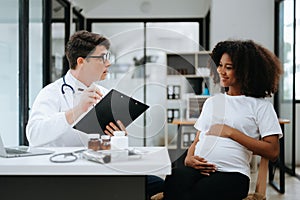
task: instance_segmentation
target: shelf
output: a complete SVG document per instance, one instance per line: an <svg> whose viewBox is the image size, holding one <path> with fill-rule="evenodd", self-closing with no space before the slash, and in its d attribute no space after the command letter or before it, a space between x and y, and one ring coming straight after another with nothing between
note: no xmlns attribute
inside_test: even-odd
<svg viewBox="0 0 300 200"><path fill-rule="evenodd" d="M193 75L181 75L187 78L209 78L209 76Z"/></svg>
<svg viewBox="0 0 300 200"><path fill-rule="evenodd" d="M171 144L166 144L171 153L171 157L175 158L182 154L190 146L196 135L197 130L194 127L196 120L199 116L199 112L201 112L203 102L202 100L207 98L208 95L203 94L209 94L210 86L212 86L210 75L210 69L208 68L209 52L203 51L197 51L199 52L179 53L173 54L171 53L166 55L166 63L168 67L166 72L167 78L167 82L166 109L169 111L167 116L168 122L168 129L165 133L165 138L168 138L174 134L176 134L176 138L174 137ZM180 110L180 113L175 115L172 111L178 109ZM187 117L193 120L182 120ZM175 91L174 86L181 89ZM173 96L179 97L174 99ZM190 108L190 112L186 110ZM164 143L167 143L166 139ZM188 126L190 127L183 127Z"/></svg>
<svg viewBox="0 0 300 200"><path fill-rule="evenodd" d="M194 131L182 132L181 133L181 147L179 148L184 149L190 148L189 147L193 142L196 136L196 134L197 130L192 130Z"/></svg>
<svg viewBox="0 0 300 200"><path fill-rule="evenodd" d="M176 77L181 76L187 78L210 78L210 76L205 76L193 74L185 74L187 75L181 74L171 74L167 76L172 77Z"/></svg>
<svg viewBox="0 0 300 200"><path fill-rule="evenodd" d="M169 149L173 149L173 150L177 149L177 146L175 145L171 145L166 147Z"/></svg>
<svg viewBox="0 0 300 200"><path fill-rule="evenodd" d="M204 102L211 96L207 95L196 95L192 96L189 96L188 100L187 101L187 109L186 116L187 120L197 120L199 117L202 111L202 109Z"/></svg>
<svg viewBox="0 0 300 200"><path fill-rule="evenodd" d="M167 66L169 67L167 70L167 75L177 75L181 74L186 75L191 74L195 74L195 62L196 58L195 54L191 53L192 54L167 54Z"/></svg>
<svg viewBox="0 0 300 200"><path fill-rule="evenodd" d="M200 52L188 53L168 54L167 55L167 66L169 67L167 71L167 75L182 75L187 76L194 75L198 75L197 72L198 68L204 68L208 65L208 61L210 57L210 53L206 51L198 51Z"/></svg>

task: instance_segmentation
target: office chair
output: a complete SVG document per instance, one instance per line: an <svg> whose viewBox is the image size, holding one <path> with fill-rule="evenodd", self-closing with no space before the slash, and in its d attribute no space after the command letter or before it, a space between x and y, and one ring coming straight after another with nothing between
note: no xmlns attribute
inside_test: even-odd
<svg viewBox="0 0 300 200"><path fill-rule="evenodd" d="M258 173L257 177L256 184L255 192L253 193L248 194L248 196L243 200L266 200L266 188L267 180L268 168L269 160L263 157L261 157L260 165L259 166Z"/></svg>

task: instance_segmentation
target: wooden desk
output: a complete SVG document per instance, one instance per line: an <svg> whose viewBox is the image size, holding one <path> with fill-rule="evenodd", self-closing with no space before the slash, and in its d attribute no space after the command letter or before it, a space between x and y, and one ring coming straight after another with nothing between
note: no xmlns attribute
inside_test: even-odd
<svg viewBox="0 0 300 200"><path fill-rule="evenodd" d="M269 184L276 190L281 193L285 193L285 156L284 149L285 151L284 142L284 125L290 123L290 120L286 119L281 119L280 117L279 122L283 133L283 137L279 140L280 144L280 152L279 159L275 162L269 162ZM182 127L185 126L194 126L194 125L196 121L177 120L173 120L172 124L173 124L178 126L177 145L177 149L176 156L178 156L183 155L186 150L187 149L181 149L181 145ZM275 174L277 167L279 170L279 183L276 183L274 179ZM181 165L178 163L182 161L181 160L177 161L179 162L175 162L175 165Z"/></svg>
<svg viewBox="0 0 300 200"><path fill-rule="evenodd" d="M26 199L37 200L41 199L45 200L64 199L80 200L87 199L112 199L119 200L132 199L141 200L145 198L146 175L167 175L171 173L171 164L166 147L138 147L149 152L140 159L113 162L105 164L101 164L81 159L71 163L53 163L48 160L51 155L12 158L0 158L0 173L1 199ZM74 151L79 149L78 148L49 148L57 153Z"/></svg>
<svg viewBox="0 0 300 200"><path fill-rule="evenodd" d="M182 125L193 126L194 125L196 121L194 120L187 120L189 121L185 120L181 120L175 119L172 121L172 124L178 125Z"/></svg>

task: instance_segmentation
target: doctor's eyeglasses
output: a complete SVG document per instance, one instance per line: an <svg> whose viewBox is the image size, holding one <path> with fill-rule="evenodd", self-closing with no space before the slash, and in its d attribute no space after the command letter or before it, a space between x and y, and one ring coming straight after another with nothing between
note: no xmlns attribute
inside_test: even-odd
<svg viewBox="0 0 300 200"><path fill-rule="evenodd" d="M90 55L85 58L95 58L102 59L104 64L105 62L110 60L110 55L112 54L108 51L107 53L99 56L96 56Z"/></svg>

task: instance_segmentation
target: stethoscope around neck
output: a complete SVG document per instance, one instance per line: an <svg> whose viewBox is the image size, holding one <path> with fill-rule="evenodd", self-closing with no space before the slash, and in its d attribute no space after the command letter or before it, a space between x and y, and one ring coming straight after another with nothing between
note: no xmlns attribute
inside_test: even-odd
<svg viewBox="0 0 300 200"><path fill-rule="evenodd" d="M75 90L74 89L71 85L67 84L65 80L65 76L63 76L63 83L61 87L61 91L64 96L65 94L64 87L66 87L72 90L72 93L75 94Z"/></svg>
<svg viewBox="0 0 300 200"><path fill-rule="evenodd" d="M77 160L77 156L75 154L81 151L83 150L81 150L79 151L77 151L68 153L64 153L56 154L50 157L50 161L53 162L59 163L72 162L76 160ZM75 92L74 88L69 84L66 83L65 76L63 76L62 79L63 79L63 83L61 86L61 92L64 98L66 103L70 110L72 108L70 103L68 101L66 97L65 87L69 88L72 92L73 97L74 99ZM79 138L80 140L84 147L84 144L81 139L79 136ZM83 91L83 89L79 88L78 89L79 91Z"/></svg>
<svg viewBox="0 0 300 200"><path fill-rule="evenodd" d="M71 105L68 101L65 94L66 93L65 91L65 87L69 88L72 92L72 96L73 95L75 94L75 90L74 89L71 85L66 83L65 78L65 76L63 76L62 80L63 78L63 84L61 86L61 93L62 93L65 100L69 108L71 108Z"/></svg>

